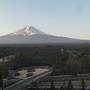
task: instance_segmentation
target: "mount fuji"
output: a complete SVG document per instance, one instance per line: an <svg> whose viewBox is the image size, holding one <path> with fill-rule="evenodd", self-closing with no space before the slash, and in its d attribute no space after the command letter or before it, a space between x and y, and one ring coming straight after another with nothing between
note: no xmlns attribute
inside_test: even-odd
<svg viewBox="0 0 90 90"><path fill-rule="evenodd" d="M89 41L85 40L87 41L83 40L74 39L65 37L60 37L47 34L39 30L32 26L27 26L21 29L16 31L17 32L12 33L2 36L0 36L0 44L50 44L48 43L53 44L51 43L55 44L59 44L70 43L84 43Z"/></svg>
<svg viewBox="0 0 90 90"><path fill-rule="evenodd" d="M44 32L40 31L34 27L32 26L27 26L13 33L9 34L10 35L16 35L29 36L36 34L46 34Z"/></svg>

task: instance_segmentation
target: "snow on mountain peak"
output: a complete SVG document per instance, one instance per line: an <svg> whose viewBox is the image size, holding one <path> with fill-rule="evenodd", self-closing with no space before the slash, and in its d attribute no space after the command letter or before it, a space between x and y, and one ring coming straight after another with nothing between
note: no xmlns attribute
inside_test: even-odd
<svg viewBox="0 0 90 90"><path fill-rule="evenodd" d="M32 26L27 26L15 32L10 34L11 35L19 35L30 36L36 34L46 34L44 32L40 31L34 27Z"/></svg>

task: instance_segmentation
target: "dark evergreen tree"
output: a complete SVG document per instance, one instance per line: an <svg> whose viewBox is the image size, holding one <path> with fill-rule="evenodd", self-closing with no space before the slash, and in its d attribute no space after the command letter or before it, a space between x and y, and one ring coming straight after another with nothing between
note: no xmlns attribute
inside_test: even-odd
<svg viewBox="0 0 90 90"><path fill-rule="evenodd" d="M63 86L62 87L61 85L60 90L65 90Z"/></svg>
<svg viewBox="0 0 90 90"><path fill-rule="evenodd" d="M39 88L37 82L32 82L29 89L27 90L39 90Z"/></svg>
<svg viewBox="0 0 90 90"><path fill-rule="evenodd" d="M56 90L54 83L54 81L51 81L51 83L50 90Z"/></svg>
<svg viewBox="0 0 90 90"><path fill-rule="evenodd" d="M0 88L2 88L2 90L3 90L3 82L2 75L0 75Z"/></svg>
<svg viewBox="0 0 90 90"><path fill-rule="evenodd" d="M60 90L65 90L65 81L64 79L63 84L60 88Z"/></svg>
<svg viewBox="0 0 90 90"><path fill-rule="evenodd" d="M82 78L81 82L81 86L83 88L80 90L85 90L85 82Z"/></svg>
<svg viewBox="0 0 90 90"><path fill-rule="evenodd" d="M67 88L69 90L73 90L73 85L71 80L69 80Z"/></svg>

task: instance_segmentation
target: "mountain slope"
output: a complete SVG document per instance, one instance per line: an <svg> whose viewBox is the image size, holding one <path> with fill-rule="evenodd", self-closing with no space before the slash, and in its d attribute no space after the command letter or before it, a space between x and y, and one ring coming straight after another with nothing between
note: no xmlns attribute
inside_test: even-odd
<svg viewBox="0 0 90 90"><path fill-rule="evenodd" d="M44 44L49 43L83 43L87 41L80 40L69 38L64 37L60 37L49 35L41 31L40 31L34 27L32 26L28 26L26 27L25 27L13 33L11 33L7 35L1 36L0 39L0 44L41 44L41 43L43 44L46 43Z"/></svg>

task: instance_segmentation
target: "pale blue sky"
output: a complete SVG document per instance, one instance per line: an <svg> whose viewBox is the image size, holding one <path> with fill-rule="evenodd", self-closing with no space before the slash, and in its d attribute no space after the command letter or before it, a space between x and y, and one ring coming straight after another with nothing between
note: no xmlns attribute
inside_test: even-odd
<svg viewBox="0 0 90 90"><path fill-rule="evenodd" d="M90 39L90 0L0 0L0 34L4 34L12 32L17 30L28 25L32 25L37 28L43 31L44 32L49 33L55 35L69 37L84 39Z"/></svg>

